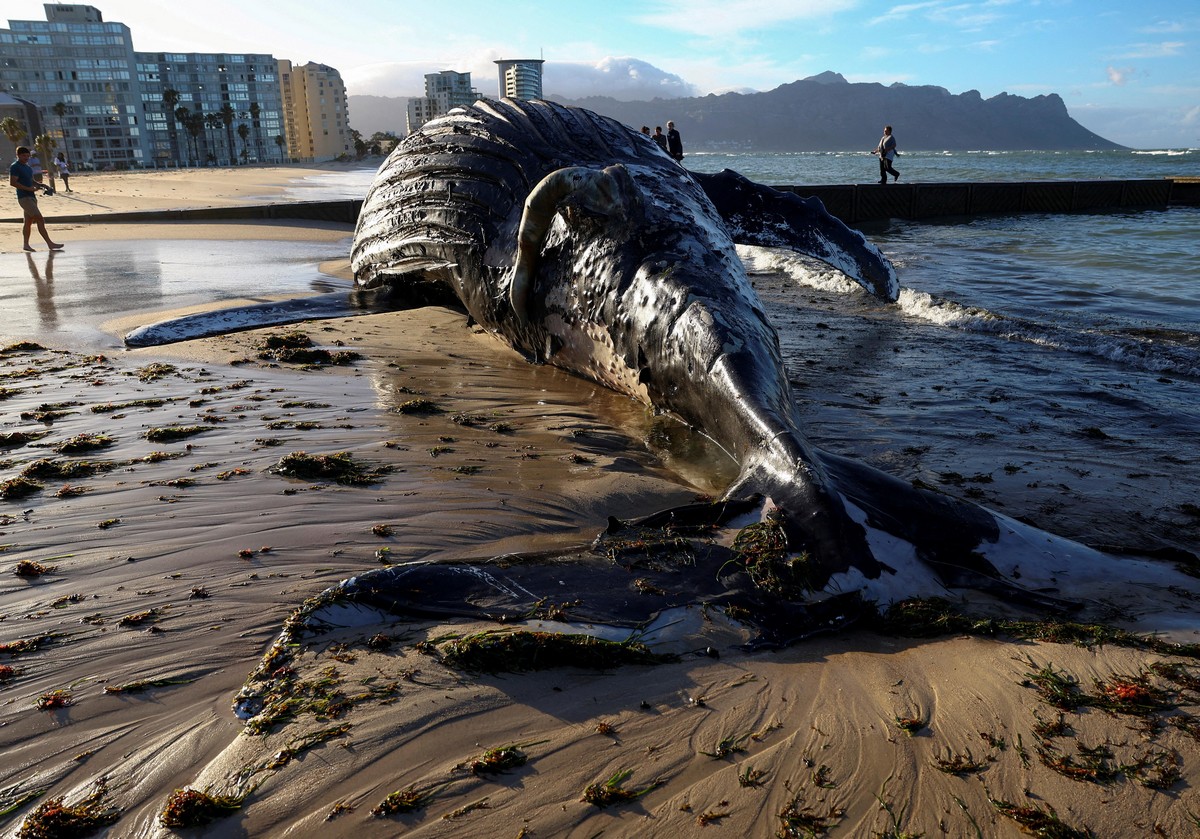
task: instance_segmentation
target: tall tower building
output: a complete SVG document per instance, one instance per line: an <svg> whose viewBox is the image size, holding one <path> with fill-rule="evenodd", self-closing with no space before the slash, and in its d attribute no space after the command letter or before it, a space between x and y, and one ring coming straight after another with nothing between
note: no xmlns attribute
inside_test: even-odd
<svg viewBox="0 0 1200 839"><path fill-rule="evenodd" d="M338 71L332 67L311 62L294 67L291 61L282 59L278 63L278 75L283 97L285 132L289 156L294 159L309 160L328 160L354 151L348 120L348 107L344 84Z"/></svg>
<svg viewBox="0 0 1200 839"><path fill-rule="evenodd" d="M471 86L471 74L446 70L425 75L425 97L415 97L409 99L407 110L407 132L411 134L426 122L435 117L446 113L454 107L472 104L480 98L480 93Z"/></svg>
<svg viewBox="0 0 1200 839"><path fill-rule="evenodd" d="M542 99L542 67L544 59L515 59L495 61L499 69L498 83L501 97L520 99Z"/></svg>

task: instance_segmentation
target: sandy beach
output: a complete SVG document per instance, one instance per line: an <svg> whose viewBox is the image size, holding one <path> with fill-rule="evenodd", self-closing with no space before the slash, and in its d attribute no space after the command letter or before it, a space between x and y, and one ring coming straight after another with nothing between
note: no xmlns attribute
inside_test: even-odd
<svg viewBox="0 0 1200 839"><path fill-rule="evenodd" d="M974 626L924 639L860 625L775 650L745 651L745 632L722 616L693 608L694 627L661 647L671 662L512 672L457 666L447 651L453 639L518 627L434 618L407 621L312 600L342 580L388 565L570 550L591 541L611 516L626 520L722 491L725 475L650 444L669 421L597 385L524 360L454 311L424 308L255 330L157 348L104 352L8 333L0 350L0 461L5 490L0 520L0 836L29 835L49 802L84 804L105 836L732 836L833 837L1194 836L1200 823L1200 665L1186 647L1064 643ZM77 199L102 212L268 202L308 169L279 168L72 176ZM52 233L67 245L118 240L341 242L353 231L334 224L55 224L56 197L42 201ZM1200 643L1197 587L1175 591L1171 608L1106 619L1175 642ZM288 455L345 455L351 482L287 473ZM298 362L272 355L271 339L299 332L327 355ZM530 615L523 629L553 628L584 592L564 591L561 607ZM24 261L16 225L5 224L0 259ZM148 311L104 325L113 336L166 314ZM245 720L234 711L238 696L254 695L258 715ZM320 270L349 280L347 260L331 259Z"/></svg>

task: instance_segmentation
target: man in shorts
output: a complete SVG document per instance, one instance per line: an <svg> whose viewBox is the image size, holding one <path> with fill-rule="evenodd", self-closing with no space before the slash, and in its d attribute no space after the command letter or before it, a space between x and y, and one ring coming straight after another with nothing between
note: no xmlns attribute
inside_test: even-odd
<svg viewBox="0 0 1200 839"><path fill-rule="evenodd" d="M35 182L33 168L28 164L31 152L27 146L19 146L16 150L17 159L10 165L10 184L16 191L16 197L24 213L23 239L25 251L35 251L29 241L32 228L35 224L50 250L61 250L63 245L52 241L46 229L43 217L38 207L37 193L48 188Z"/></svg>

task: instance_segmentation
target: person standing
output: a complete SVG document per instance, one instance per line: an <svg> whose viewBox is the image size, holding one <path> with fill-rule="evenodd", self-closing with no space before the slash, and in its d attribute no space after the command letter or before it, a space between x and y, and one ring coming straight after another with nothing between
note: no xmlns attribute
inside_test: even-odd
<svg viewBox="0 0 1200 839"><path fill-rule="evenodd" d="M62 180L66 192L72 192L69 183L70 169L69 164L65 157L64 153L60 152L57 156L54 163Z"/></svg>
<svg viewBox="0 0 1200 839"><path fill-rule="evenodd" d="M668 121L666 139L668 153L672 158L681 163L684 157L680 134L676 129L673 121Z"/></svg>
<svg viewBox="0 0 1200 839"><path fill-rule="evenodd" d="M893 129L890 124L884 127L884 134L873 153L879 157L880 178L879 184L887 184L887 174L893 175L893 181L898 181L900 174L892 165L896 153L896 141L892 133Z"/></svg>
<svg viewBox="0 0 1200 839"><path fill-rule="evenodd" d="M46 229L43 217L38 207L37 192L48 188L35 182L32 168L29 164L31 152L27 146L19 146L16 150L17 159L10 165L10 184L16 191L16 196L24 215L23 232L23 247L26 252L35 250L29 243L32 227L36 224L38 231L51 250L61 250L63 245L52 241Z"/></svg>
<svg viewBox="0 0 1200 839"><path fill-rule="evenodd" d="M662 148L664 152L667 151L667 136L663 134L661 126L656 126L654 132L651 136L654 141Z"/></svg>

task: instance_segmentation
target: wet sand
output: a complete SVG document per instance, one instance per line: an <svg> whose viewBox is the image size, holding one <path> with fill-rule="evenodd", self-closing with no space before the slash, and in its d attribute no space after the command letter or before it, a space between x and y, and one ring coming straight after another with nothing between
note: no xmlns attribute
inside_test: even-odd
<svg viewBox="0 0 1200 839"><path fill-rule="evenodd" d="M576 545L597 534L610 514L626 519L720 490L722 463L680 463L648 444L660 419L620 396L547 367L535 367L444 309L422 309L295 326L324 348L361 354L349 364L307 369L258 357L258 344L281 327L140 351L13 348L13 334L1 359L5 432L43 435L0 450L6 480L40 459L93 461L92 474L38 479L43 488L0 503L0 545L6 572L28 559L53 569L37 577L0 577L0 674L0 831L13 836L40 803L59 796L74 803L99 790L119 819L107 836L168 835L158 820L173 790L185 787L245 799L225 816L183 835L646 836L737 832L745 836L1020 835L1014 815L1056 812L1061 822L1100 836L1189 835L1200 768L1194 660L1140 650L970 637L911 640L855 630L772 652L745 653L712 628L717 657L687 652L674 664L487 675L450 668L418 643L495 627L457 622L397 623L378 616L361 628L310 635L292 652L290 686L306 700L261 734L236 717L231 704L294 610L341 579L404 560L474 558ZM1143 700L1162 688L1179 705L1135 715L1082 705L1062 717L1035 687L1067 673L1093 698L1117 691ZM284 477L273 470L284 454L347 452L379 478L361 487ZM472 771L471 762L502 746L518 748L526 762L502 772ZM588 786L607 782L645 795L606 808L582 801ZM408 790L420 805L407 814L371 815L390 793ZM265 238L263 227L205 225L201 238ZM60 454L54 448L85 434L110 438L92 452ZM204 428L172 443L146 439L153 428ZM121 228L148 240L166 238L160 225ZM65 237L68 243L108 238L92 226ZM430 399L439 413L405 413L413 399ZM56 690L64 708L36 707ZM130 321L104 326L118 335Z"/></svg>

